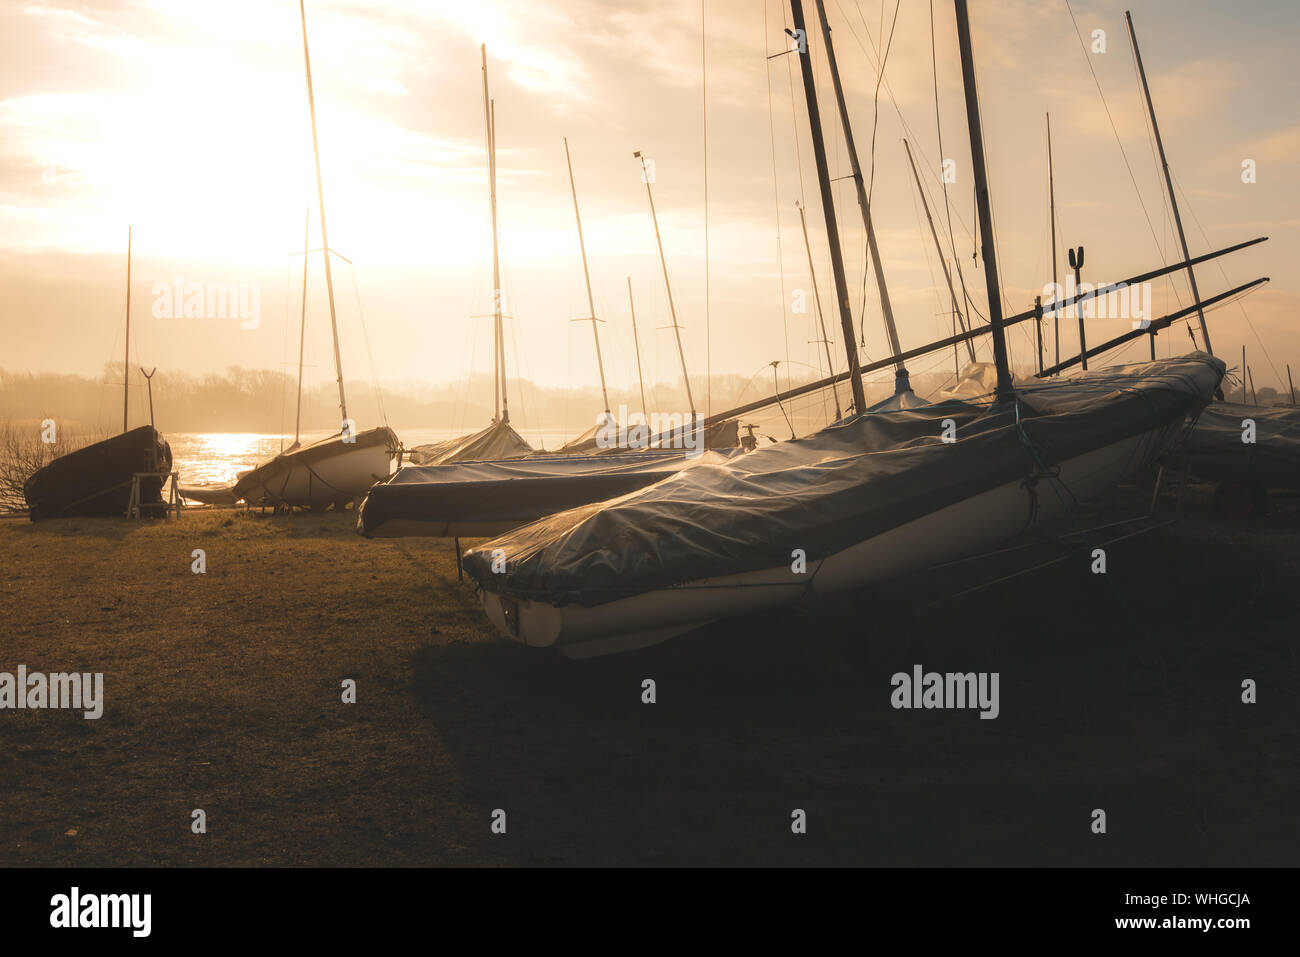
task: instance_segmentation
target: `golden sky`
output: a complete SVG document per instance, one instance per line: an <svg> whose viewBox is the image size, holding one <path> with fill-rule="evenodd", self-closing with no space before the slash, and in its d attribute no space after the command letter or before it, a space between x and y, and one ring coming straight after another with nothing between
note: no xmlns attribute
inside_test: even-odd
<svg viewBox="0 0 1300 957"><path fill-rule="evenodd" d="M795 290L811 288L795 201L804 198L823 302L834 300L797 62L781 56L790 14L775 0L707 0L687 2L310 0L307 10L331 245L356 265L334 270L346 375L390 384L456 380L489 368L491 293L491 259L478 44L486 42L497 121L499 187L511 371L552 386L596 382L587 311L562 138L570 140L609 379L627 384L636 376L625 283L632 276L647 379L675 380L678 363L636 149L656 161L655 200L692 378L706 370L749 377L776 358L809 373L820 363L813 314L792 311ZM241 366L282 369L296 347L304 214L315 201L298 6L285 0L133 0L44 6L10 1L0 8L0 369L96 372L121 350L126 232L133 226L133 340L141 363L200 373ZM1269 274L1271 286L1210 316L1215 350L1234 364L1246 343L1257 386L1278 385L1288 361L1300 373L1300 282L1291 266L1300 222L1297 4L1130 0L1193 254L1266 233L1271 242L1198 271L1203 296ZM1064 0L971 3L1005 300L1022 309L1050 278L1044 114L1051 111L1062 264L1066 244L1087 246L1086 280L1114 281L1174 259L1176 245L1142 108L1120 2L1072 0L1079 31L1106 30L1106 53L1084 53ZM905 348L946 334L948 295L901 145L908 135L943 225L929 2L901 0L875 117L873 205L884 265ZM951 2L935 0L933 33L943 146L958 175L949 190L956 244L969 289L983 307L983 279L971 260L972 188ZM860 155L870 169L878 53L889 36L894 2L826 0ZM260 321L152 316L155 283L245 283L259 291ZM332 377L320 254L310 259L308 315L312 375ZM862 286L862 228L849 180L838 181L835 194L856 315ZM834 177L849 173L818 35L812 41ZM873 281L867 287L864 355L885 355ZM1189 301L1183 281L1154 286L1156 315ZM1016 364L1033 363L1027 325L1010 340ZM1160 354L1185 351L1191 343L1180 327L1159 338ZM708 318L705 291L705 101L707 105ZM1093 342L1128 329L1127 320L1097 320ZM1087 67L1090 61L1107 99L1133 178ZM835 315L827 315L838 369L844 363ZM1243 160L1256 160L1257 183L1241 182ZM952 354L914 363L916 371L943 367ZM1141 342L1120 358L1143 358Z"/></svg>

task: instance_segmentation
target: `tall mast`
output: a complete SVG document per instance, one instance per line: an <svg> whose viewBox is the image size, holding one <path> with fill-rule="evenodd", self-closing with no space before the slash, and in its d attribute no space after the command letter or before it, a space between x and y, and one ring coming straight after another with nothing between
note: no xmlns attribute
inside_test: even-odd
<svg viewBox="0 0 1300 957"><path fill-rule="evenodd" d="M1052 151L1050 120L1050 113L1046 113L1046 117L1049 188L1051 251L1050 257L1052 266L1053 292L1053 302L1060 301L1056 291L1060 289L1058 282L1058 252L1056 232L1056 221L1054 183L1054 173ZM1060 365L1060 342L1059 338L1060 316L1060 307L1053 307L1054 326L1055 364Z"/></svg>
<svg viewBox="0 0 1300 957"><path fill-rule="evenodd" d="M801 0L791 0L791 10L796 38L802 40L798 54L805 93L820 189L823 212L832 262L832 268L847 358L855 412L862 414L866 407L859 357L857 352L847 286L835 213L808 41Z"/></svg>
<svg viewBox="0 0 1300 957"><path fill-rule="evenodd" d="M649 202L667 295L684 382L693 423L697 414L689 380L680 333L681 328L677 320L659 228L652 195L650 177L646 162L639 150L633 155L641 161L643 176L646 185Z"/></svg>
<svg viewBox="0 0 1300 957"><path fill-rule="evenodd" d="M888 343L893 356L902 353L879 252L863 176L854 141L832 42L830 26L825 11L824 0L815 0L822 31L828 65L832 81L859 205L867 238L869 251L881 303ZM901 361L896 364L896 392L910 391L906 368Z"/></svg>
<svg viewBox="0 0 1300 957"><path fill-rule="evenodd" d="M1126 11L1125 16L1129 34L1160 160L1172 212L1183 255L1184 261L1191 259L1188 248L1163 144L1157 122L1153 104L1130 13ZM1193 267L1189 264L1187 268L1188 277L1193 299L1195 303L1204 345L1206 352L1213 354L1204 312L1200 304L1200 298Z"/></svg>
<svg viewBox="0 0 1300 957"><path fill-rule="evenodd" d="M834 375L835 371L830 349L830 339L826 328L815 271L813 258L807 229L806 212L802 204L796 201L796 205L799 210L803 235L806 249L817 314L828 368L828 374ZM838 388L833 386L836 419L843 417L838 397Z"/></svg>
<svg viewBox="0 0 1300 957"><path fill-rule="evenodd" d="M298 366L297 405L294 447L298 446L300 438L303 370L305 335L305 328L307 293L307 284L309 253L309 207L305 216L304 237L304 273L303 277L300 328L300 344Z"/></svg>
<svg viewBox="0 0 1300 957"><path fill-rule="evenodd" d="M629 301L636 358L643 414L649 422L648 407L646 402L644 384L639 346L639 336L637 332L631 280L629 275L627 281Z"/></svg>
<svg viewBox="0 0 1300 957"><path fill-rule="evenodd" d="M304 0L299 0L304 42L304 56L311 123L318 199L320 214L324 264L329 305L337 383L343 427L347 428L348 418L341 365L341 360L330 256L330 246L328 241L319 149L312 77L309 54Z"/></svg>
<svg viewBox="0 0 1300 957"><path fill-rule="evenodd" d="M126 326L124 356L124 386L123 409L123 433L128 430L129 384L129 355L130 321L131 264L131 249L132 227L128 226L127 276L126 293Z"/></svg>
<svg viewBox="0 0 1300 957"><path fill-rule="evenodd" d="M954 0L975 184L982 256L984 263L990 327L997 377L997 401L1008 401L1014 398L1014 390L1010 373L1003 324L1000 285L998 277L990 198L968 15L967 0Z"/></svg>
<svg viewBox="0 0 1300 957"><path fill-rule="evenodd" d="M494 104L489 97L486 45L482 43L481 52L490 195L491 220L493 233L493 309L494 331L494 374L497 384L494 388L494 422L498 419L504 423L509 422L508 401L506 393L500 271L496 178Z"/></svg>
<svg viewBox="0 0 1300 957"><path fill-rule="evenodd" d="M905 149L933 238L950 294L956 321L963 333L967 329L965 320L961 313L951 275L928 205L908 141L904 138ZM975 363L975 353L972 341L967 338L966 343L970 360Z"/></svg>
<svg viewBox="0 0 1300 957"><path fill-rule="evenodd" d="M589 274L575 184L568 144L565 136L564 144L573 200L584 273L584 277L590 313L589 318L592 324L592 328L605 412L610 414L610 405L607 392L598 329L598 320L596 316Z"/></svg>

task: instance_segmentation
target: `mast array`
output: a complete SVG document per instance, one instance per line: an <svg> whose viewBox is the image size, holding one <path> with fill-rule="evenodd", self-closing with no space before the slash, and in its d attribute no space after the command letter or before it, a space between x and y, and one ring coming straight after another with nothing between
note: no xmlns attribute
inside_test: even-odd
<svg viewBox="0 0 1300 957"><path fill-rule="evenodd" d="M898 355L901 349L876 238L863 176L855 145L832 42L831 32L823 0L815 0L826 52L827 62L832 82L856 191L857 199L863 220L870 257L881 303L886 333L891 354ZM907 371L901 360L896 367L896 392L909 392L910 388Z"/></svg>
<svg viewBox="0 0 1300 957"><path fill-rule="evenodd" d="M637 365L638 376L642 405L642 411L648 423L649 419L648 407L646 400L639 345L639 336L637 331L633 298L631 277L627 276L627 281L629 304Z"/></svg>
<svg viewBox="0 0 1300 957"><path fill-rule="evenodd" d="M674 330L684 382L693 423L697 414L689 379L680 332L681 328L677 320L660 232L651 189L651 177L644 157L640 151L634 151L634 157L640 160L642 168L642 177L646 187L661 264L672 322L671 328Z"/></svg>
<svg viewBox="0 0 1300 957"><path fill-rule="evenodd" d="M503 325L496 182L495 128L494 104L489 95L488 75L485 44L481 44L481 56L483 80L483 90L487 144L490 203L493 238L493 303L494 341L494 422L499 421L508 425L509 418L505 371Z"/></svg>
<svg viewBox="0 0 1300 957"><path fill-rule="evenodd" d="M989 322L997 374L997 398L999 402L1015 399L1003 327L1000 286L998 277L990 198L971 41L967 0L954 0L970 141L973 163L982 255L985 273L989 313Z"/></svg>
<svg viewBox="0 0 1300 957"><path fill-rule="evenodd" d="M123 416L123 432L128 431L129 383L129 356L130 322L131 266L131 247L132 227L128 226L128 233L126 303L126 325L124 355L124 377Z"/></svg>
<svg viewBox="0 0 1300 957"><path fill-rule="evenodd" d="M853 397L854 411L860 414L866 410L865 394L860 371L860 362L856 347L847 283L845 275L826 154L809 49L809 39L805 24L801 0L791 0L792 19L806 98L811 135L813 143L823 211L831 257L834 281L848 363L848 370Z"/></svg>
<svg viewBox="0 0 1300 957"><path fill-rule="evenodd" d="M1126 10L1125 18L1149 115L1167 190L1174 221L1185 261L1191 258L1189 252L1162 140L1159 130L1149 88L1136 37L1131 14ZM1199 321L1205 351L1213 355L1208 329L1203 309L1200 305L1200 297L1194 272L1190 264L1187 268L1189 282Z"/></svg>
<svg viewBox="0 0 1300 957"><path fill-rule="evenodd" d="M1056 299L1055 290L1059 289L1058 278L1058 252L1056 232L1056 222L1053 163L1050 118L1050 113L1046 113L1048 171L1049 175L1049 207L1051 242L1050 254L1054 294L1052 299ZM1059 331L1060 327L1060 310L1056 307L1053 311L1054 326L1055 364L1059 365L1061 360Z"/></svg>
<svg viewBox="0 0 1300 957"><path fill-rule="evenodd" d="M598 329L598 325L592 292L587 258L572 166L567 139L565 136L564 140L566 159L570 182L584 273L584 277L590 313L588 318L591 322L605 413L610 414L610 405L607 391Z"/></svg>
<svg viewBox="0 0 1300 957"><path fill-rule="evenodd" d="M299 446L302 405L302 394L306 311L310 232L309 231L309 208L305 217L304 234L304 273L303 277L300 328L300 345L298 363L297 405L295 425L295 436L294 447Z"/></svg>
<svg viewBox="0 0 1300 957"><path fill-rule="evenodd" d="M300 0L300 12L303 32L306 79L310 113L318 199L320 214L324 265L329 305L335 364L343 432L348 433L349 426L344 389L336 310L332 280L332 273L330 257L330 246L328 241L323 188L311 67L310 62L304 0Z"/></svg>
<svg viewBox="0 0 1300 957"><path fill-rule="evenodd" d="M810 281L813 289L815 305L827 363L828 373L833 375L835 371L830 349L831 344L827 330L816 277L813 257L807 229L806 212L802 203L796 201L796 206L799 211L803 236L805 244L810 274ZM842 418L842 411L839 401L837 388L832 386L834 399L836 419ZM776 373L774 365L774 378Z"/></svg>
<svg viewBox="0 0 1300 957"><path fill-rule="evenodd" d="M950 294L954 312L954 322L964 333L967 327L959 306L949 268L928 205L908 141L904 139L905 150L920 196L927 220ZM972 339L966 340L970 362L976 362Z"/></svg>

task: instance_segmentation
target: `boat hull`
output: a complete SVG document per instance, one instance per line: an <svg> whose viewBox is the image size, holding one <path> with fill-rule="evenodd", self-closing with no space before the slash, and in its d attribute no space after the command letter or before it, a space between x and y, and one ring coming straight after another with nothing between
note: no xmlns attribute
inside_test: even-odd
<svg viewBox="0 0 1300 957"><path fill-rule="evenodd" d="M535 648L554 646L571 657L588 657L646 647L722 618L776 608L813 594L830 594L883 582L992 547L1023 531L1032 512L1040 522L1060 518L1066 513L1065 499L1041 487L1035 493L1024 476L902 524L807 565L806 573L795 574L789 565L711 579L702 579L590 607L574 604L558 607L543 601L517 600L485 590L479 594L486 615L501 634ZM1155 461L1184 427L1180 420L1066 460L1059 467L1058 479L1079 501L1091 498Z"/></svg>
<svg viewBox="0 0 1300 957"><path fill-rule="evenodd" d="M234 500L253 506L277 506L321 509L331 505L340 506L363 497L373 484L389 476L399 440L389 428L383 427L356 434L354 442L345 442L338 435L281 455L241 476L231 490Z"/></svg>
<svg viewBox="0 0 1300 957"><path fill-rule="evenodd" d="M58 458L33 474L24 485L24 494L32 521L61 517L125 515L130 502L133 477L139 473L170 473L172 461L170 445L152 426L143 426L93 444ZM145 478L140 481L140 504L147 514L151 507L160 506L163 479Z"/></svg>

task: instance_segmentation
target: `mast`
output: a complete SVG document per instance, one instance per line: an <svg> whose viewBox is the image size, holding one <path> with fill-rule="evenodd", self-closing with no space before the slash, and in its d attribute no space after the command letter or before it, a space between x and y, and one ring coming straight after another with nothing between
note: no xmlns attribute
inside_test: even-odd
<svg viewBox="0 0 1300 957"><path fill-rule="evenodd" d="M300 0L300 10L303 33L305 70L311 122L317 188L320 213L324 264L329 304L337 384L343 428L347 429L348 421L342 371L336 310L333 289L329 242L328 242L322 178L312 77L309 54L304 0Z"/></svg>
<svg viewBox="0 0 1300 957"><path fill-rule="evenodd" d="M802 38L801 49L798 55L807 103L808 114L820 189L823 212L832 262L833 274L847 357L855 412L862 414L866 408L864 388L862 384L846 281L820 117L801 0L791 0L791 10L796 38Z"/></svg>
<svg viewBox="0 0 1300 957"><path fill-rule="evenodd" d="M680 332L681 328L677 320L659 228L652 195L650 178L645 160L640 151L636 151L633 155L641 161L643 176L647 189L647 193L658 247L672 321L683 377L693 424L697 413L689 381Z"/></svg>
<svg viewBox="0 0 1300 957"><path fill-rule="evenodd" d="M827 61L833 85L859 207L862 216L882 310L889 347L893 356L901 353L892 307L887 288L860 164L854 141L832 42L830 26L825 11L824 0L815 0L825 46ZM911 391L905 366L900 362L896 365L896 392Z"/></svg>
<svg viewBox="0 0 1300 957"><path fill-rule="evenodd" d="M301 417L303 368L305 339L305 326L307 294L307 284L309 253L309 207L305 216L304 237L304 271L302 287L302 294L300 328L300 346L298 364L297 408L296 414L294 447L299 446Z"/></svg>
<svg viewBox="0 0 1300 957"><path fill-rule="evenodd" d="M483 91L487 145L491 220L493 235L493 310L494 332L494 422L499 420L505 423L509 421L504 372L503 320L502 316L496 178L494 104L489 95L488 76L485 44L481 44L481 55L483 82Z"/></svg>
<svg viewBox="0 0 1300 957"><path fill-rule="evenodd" d="M636 358L640 391L644 416L649 422L648 407L646 402L644 384L639 346L639 337L637 332L631 282L629 275L627 281L629 301Z"/></svg>
<svg viewBox="0 0 1300 957"><path fill-rule="evenodd" d="M1153 104L1130 13L1126 11L1125 16L1129 34L1148 111L1166 185L1171 208L1183 255L1184 260L1190 259L1188 248L1162 140L1159 130ZM1197 311L1205 351L1213 355L1208 329L1203 309L1199 306L1200 298L1194 271L1189 264L1187 271L1193 299L1198 304Z"/></svg>
<svg viewBox="0 0 1300 957"><path fill-rule="evenodd" d="M834 375L834 364L831 356L829 335L826 328L815 271L813 258L807 230L806 213L802 204L796 201L796 205L799 211L813 289L817 313L829 374ZM837 387L833 387L836 419L840 419L842 415L842 410L839 403ZM774 377L777 372L774 365Z"/></svg>
<svg viewBox="0 0 1300 957"><path fill-rule="evenodd" d="M124 356L124 385L123 408L123 432L128 431L129 383L129 356L130 322L131 263L131 249L132 227L128 226L127 276L126 293L126 326Z"/></svg>
<svg viewBox="0 0 1300 957"><path fill-rule="evenodd" d="M1054 172L1051 141L1050 112L1046 116L1050 215L1051 249L1050 257L1052 266L1053 290L1053 301L1057 300L1056 290L1059 290L1058 275L1058 262L1054 184ZM1059 306L1053 308L1054 328L1055 364L1060 365L1060 344L1059 340L1060 312Z"/></svg>
<svg viewBox="0 0 1300 957"><path fill-rule="evenodd" d="M1014 398L1014 394L1004 333L999 280L998 276L986 163L985 159L967 5L966 0L954 0L964 88L978 209L982 258L984 262L990 326L997 376L997 401L1008 401Z"/></svg>
<svg viewBox="0 0 1300 957"><path fill-rule="evenodd" d="M1296 407L1296 394L1291 372L1290 364L1287 363L1288 382L1291 399L1291 405Z"/></svg>
<svg viewBox="0 0 1300 957"><path fill-rule="evenodd" d="M941 264L952 302L956 322L964 333L967 328L964 318L961 313L951 275L928 205L925 194L913 157L908 141L904 139L904 146L923 206ZM970 361L975 363L975 354L972 340L966 340Z"/></svg>
<svg viewBox="0 0 1300 957"><path fill-rule="evenodd" d="M568 145L566 136L564 140L567 164L570 181L584 272L584 277L590 313L589 318L592 324L592 328L605 411L607 415L611 412L607 391L598 330L598 321L596 317L584 240L574 178Z"/></svg>

